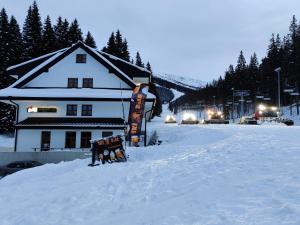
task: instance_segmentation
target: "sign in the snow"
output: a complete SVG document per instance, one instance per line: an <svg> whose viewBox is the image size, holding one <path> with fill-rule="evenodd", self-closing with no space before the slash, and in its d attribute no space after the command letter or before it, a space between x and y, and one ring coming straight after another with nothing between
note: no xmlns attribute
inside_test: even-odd
<svg viewBox="0 0 300 225"><path fill-rule="evenodd" d="M134 89L133 92L131 100L130 107L129 120L128 118L129 124L129 139L131 143L136 144L140 141L142 122L144 114L145 102L147 95L149 87L149 86L145 84L141 84Z"/></svg>

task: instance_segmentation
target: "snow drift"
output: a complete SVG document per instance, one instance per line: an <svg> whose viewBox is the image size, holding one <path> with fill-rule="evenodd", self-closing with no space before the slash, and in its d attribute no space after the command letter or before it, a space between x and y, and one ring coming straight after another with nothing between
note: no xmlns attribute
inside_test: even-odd
<svg viewBox="0 0 300 225"><path fill-rule="evenodd" d="M215 225L242 224L261 225L300 224L300 147L300 127L264 126L213 125L209 126L201 125L193 126L165 125L159 121L156 125L163 145L137 149L129 148L130 162L96 167L86 167L90 160L79 160L57 164L51 164L19 172L0 180L0 225L61 225L104 224L141 225L145 224L164 225Z"/></svg>

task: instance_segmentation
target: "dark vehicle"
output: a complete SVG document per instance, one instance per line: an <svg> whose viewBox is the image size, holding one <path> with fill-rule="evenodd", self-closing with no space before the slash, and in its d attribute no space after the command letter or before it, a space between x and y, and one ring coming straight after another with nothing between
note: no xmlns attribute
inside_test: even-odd
<svg viewBox="0 0 300 225"><path fill-rule="evenodd" d="M0 166L0 176L4 176L17 172L21 170L35 167L44 165L36 161L17 161L15 162L9 163L8 165L4 166Z"/></svg>
<svg viewBox="0 0 300 225"><path fill-rule="evenodd" d="M290 119L288 119L283 118L279 120L279 122L283 123L288 126L293 126L294 125L294 121Z"/></svg>

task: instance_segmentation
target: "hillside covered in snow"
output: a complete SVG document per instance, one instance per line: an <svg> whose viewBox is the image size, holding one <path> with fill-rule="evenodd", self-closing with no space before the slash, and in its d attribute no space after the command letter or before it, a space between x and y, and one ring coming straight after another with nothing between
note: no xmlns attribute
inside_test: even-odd
<svg viewBox="0 0 300 225"><path fill-rule="evenodd" d="M198 90L198 89L203 87L207 84L205 82L197 80L198 79L190 78L185 76L181 76L173 75L162 73L154 73L153 76L153 81L158 84L165 87L174 89L178 91L186 93L189 92Z"/></svg>
<svg viewBox="0 0 300 225"><path fill-rule="evenodd" d="M50 164L35 168L21 171L0 180L0 224L7 225L71 225L93 224L130 225L229 225L280 225L284 224L295 225L300 223L300 148L300 127L274 126L208 125L185 126L181 125L165 125L162 120L157 120L150 124L157 129L162 145L143 148L127 148L127 152L130 156L129 161L125 163L88 167L89 159L57 164Z"/></svg>

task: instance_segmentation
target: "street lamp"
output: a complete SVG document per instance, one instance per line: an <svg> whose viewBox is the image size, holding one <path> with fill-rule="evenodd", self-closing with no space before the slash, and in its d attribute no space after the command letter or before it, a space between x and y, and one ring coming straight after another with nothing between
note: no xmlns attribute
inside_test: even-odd
<svg viewBox="0 0 300 225"><path fill-rule="evenodd" d="M235 122L234 119L234 103L235 105L234 100L234 88L232 88L232 93L233 91L232 98L232 116L233 124Z"/></svg>
<svg viewBox="0 0 300 225"><path fill-rule="evenodd" d="M216 96L213 96L213 102L214 108L216 108L216 104L215 100Z"/></svg>
<svg viewBox="0 0 300 225"><path fill-rule="evenodd" d="M281 102L280 89L280 77L281 67L279 67L274 70L277 74L278 84L278 107L280 113L281 110L281 104L280 100Z"/></svg>

